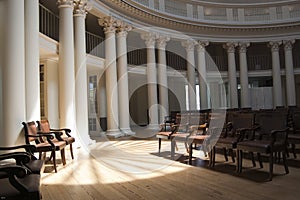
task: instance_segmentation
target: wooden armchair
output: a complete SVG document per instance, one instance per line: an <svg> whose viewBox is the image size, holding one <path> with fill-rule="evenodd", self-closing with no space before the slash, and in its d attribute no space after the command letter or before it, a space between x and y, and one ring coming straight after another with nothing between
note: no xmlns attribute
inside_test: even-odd
<svg viewBox="0 0 300 200"><path fill-rule="evenodd" d="M297 157L296 154L296 144L300 144L300 112L299 110L291 113L291 130L289 135L288 136L288 143L291 144L292 148L292 152L295 158Z"/></svg>
<svg viewBox="0 0 300 200"><path fill-rule="evenodd" d="M37 200L41 199L40 186L40 181L41 177L40 174L35 174L24 165L25 165L31 161L31 157L28 153L24 152L16 152L12 153L0 154L0 199L4 199L29 200L27 199ZM7 164L8 160L10 161L12 158L17 161L14 163Z"/></svg>
<svg viewBox="0 0 300 200"><path fill-rule="evenodd" d="M42 153L46 154L46 152L50 152L51 153L50 160L53 159L53 164L55 172L57 172L56 161L56 151L60 151L61 153L61 157L63 165L67 164L66 163L65 156L65 152L66 142L64 141L58 141L54 140L56 134L56 137L58 137L63 133L57 132L44 132L42 133L37 131L37 127L34 121L30 121L32 122L24 122L22 123L24 127L26 144L30 144L34 142L36 147L35 152L39 152L39 159L41 159L42 155Z"/></svg>
<svg viewBox="0 0 300 200"><path fill-rule="evenodd" d="M242 141L238 142L237 147L238 157L237 168L237 172L240 173L242 172L242 166L243 152L256 152L258 157L259 163L261 168L263 167L261 159L261 154L265 154L269 155L269 180L272 180L273 174L274 154L278 153L280 154L282 153L283 158L283 162L285 169L286 173L289 173L288 166L286 160L287 139L288 135L287 120L287 114L284 112L261 112L256 114L255 120L259 125L260 128L255 131L249 132L251 133L247 138L242 130L241 135Z"/></svg>
<svg viewBox="0 0 300 200"><path fill-rule="evenodd" d="M42 171L43 173L44 167L44 161L42 160L38 160L34 155L35 150L36 152L36 147L33 145L28 145L24 144L26 145L22 145L7 147L0 147L1 154L0 154L0 160L5 159L6 159L6 155L7 156L13 155L13 159L15 159L16 164L28 168L32 173L37 174L41 174ZM6 153L5 156L1 155L4 151ZM24 153L26 155L25 158L25 160L23 160L24 156L23 157ZM26 159L28 157L31 159Z"/></svg>
<svg viewBox="0 0 300 200"><path fill-rule="evenodd" d="M59 135L56 135L55 141L65 141L67 145L71 146L70 147L70 151L72 159L74 159L73 150L72 144L75 142L75 138L70 135L71 131L70 129L66 128L57 128L55 129L50 127L50 124L48 120L46 118L45 120L37 121L38 126L38 130L41 132L56 132L63 133L62 135L58 134Z"/></svg>
<svg viewBox="0 0 300 200"><path fill-rule="evenodd" d="M223 130L223 135L219 138L215 144L212 149L211 156L211 167L214 167L215 163L215 159L216 149L219 148L223 149L225 160L228 161L227 152L228 151L230 151L232 156L232 162L235 162L234 150L235 150L240 139L240 134L241 129L250 128L254 126L255 114L250 112L245 113L235 112L231 112L227 114L227 122L225 127Z"/></svg>

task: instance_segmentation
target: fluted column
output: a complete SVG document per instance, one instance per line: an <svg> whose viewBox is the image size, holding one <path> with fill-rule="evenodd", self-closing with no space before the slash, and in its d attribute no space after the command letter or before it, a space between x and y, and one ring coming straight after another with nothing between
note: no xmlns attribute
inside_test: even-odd
<svg viewBox="0 0 300 200"><path fill-rule="evenodd" d="M186 49L187 57L186 56L187 64L187 68L188 86L189 106L189 110L196 110L196 97L195 74L195 61L194 48L196 44L197 43L193 40L182 41L182 46Z"/></svg>
<svg viewBox="0 0 300 200"><path fill-rule="evenodd" d="M199 73L199 77L200 93L200 106L201 110L206 109L208 108L208 104L207 85L207 79L206 64L205 52L206 53L205 47L210 43L207 41L199 41L197 46L198 60L198 64L197 68Z"/></svg>
<svg viewBox="0 0 300 200"><path fill-rule="evenodd" d="M74 2L74 36L75 58L75 89L76 99L75 97L76 103L76 119L77 129L78 135L83 143L87 145L96 142L92 141L89 135L88 106L88 88L87 90L88 85L87 81L86 50L85 25L85 18L87 13L86 9L87 9L87 0L78 0Z"/></svg>
<svg viewBox="0 0 300 200"><path fill-rule="evenodd" d="M39 69L39 0L26 0L25 3L25 68L26 90L26 120L31 121L40 119L40 90Z"/></svg>
<svg viewBox="0 0 300 200"><path fill-rule="evenodd" d="M238 45L235 43L227 43L222 46L227 50L228 58L228 73L229 85L230 103L230 108L238 108L238 99L237 86L236 71L235 52L235 47Z"/></svg>
<svg viewBox="0 0 300 200"><path fill-rule="evenodd" d="M160 116L160 120L161 124L164 120L164 117L168 115L169 115L169 110L168 91L168 82L167 71L166 54L166 50L165 52L167 42L170 40L170 37L161 35L157 40L158 54L158 80L159 90Z"/></svg>
<svg viewBox="0 0 300 200"><path fill-rule="evenodd" d="M157 95L157 72L156 68L155 49L155 40L157 39L157 35L149 32L150 33L142 33L141 38L146 41L145 42L147 49L147 68L148 98L149 119L150 120L149 124L149 128L157 129L158 127L158 116Z"/></svg>
<svg viewBox="0 0 300 200"><path fill-rule="evenodd" d="M59 16L60 19L59 24L59 97L60 111L59 109L60 117L60 126L70 128L74 132L76 132L75 97L75 82L74 59L74 42L73 19L73 0L58 0Z"/></svg>
<svg viewBox="0 0 300 200"><path fill-rule="evenodd" d="M273 106L275 107L279 106L283 106L282 97L282 89L281 80L280 65L279 48L281 44L281 42L270 42L269 45L270 49L271 47L272 57L272 67L273 85Z"/></svg>
<svg viewBox="0 0 300 200"><path fill-rule="evenodd" d="M118 84L119 90L118 88L119 102L119 118L120 128L124 135L134 135L135 133L131 131L130 124L129 100L129 98L128 91L129 93L128 84L128 69L127 64L128 66L127 59L127 40L126 42L128 31L129 31L133 28L132 27L125 23L121 21L118 21L117 36L117 55L118 61L117 65L118 69Z"/></svg>
<svg viewBox="0 0 300 200"><path fill-rule="evenodd" d="M247 47L251 44L249 43L239 43L239 49L240 67L240 76L241 94L241 107L244 108L251 107L250 100L249 92L248 79L248 73L247 58L246 54L247 50Z"/></svg>
<svg viewBox="0 0 300 200"><path fill-rule="evenodd" d="M123 135L119 129L119 117L118 94L117 74L116 55L116 34L115 36L116 30L116 19L110 16L99 19L99 24L104 27L105 37L105 68L106 84L107 106L107 135L113 137L119 137Z"/></svg>
<svg viewBox="0 0 300 200"><path fill-rule="evenodd" d="M25 98L25 53L24 12L24 0L7 0L5 3L5 9L3 9L6 20L5 29L0 31L4 34L3 55L3 66L1 66L1 86L0 90L1 94L0 99L1 105L0 134L0 146L11 146L19 143L24 143L23 137L19 142L18 139L21 134L22 127L21 122L25 120L26 116L25 109L26 109ZM38 74L34 74L34 76L38 76ZM34 90L36 88L30 88Z"/></svg>
<svg viewBox="0 0 300 200"><path fill-rule="evenodd" d="M284 46L285 58L285 64L286 78L286 82L287 100L287 106L295 106L296 104L296 95L295 82L294 73L293 58L292 51L293 45L295 42L295 40L289 40L287 41L283 41Z"/></svg>

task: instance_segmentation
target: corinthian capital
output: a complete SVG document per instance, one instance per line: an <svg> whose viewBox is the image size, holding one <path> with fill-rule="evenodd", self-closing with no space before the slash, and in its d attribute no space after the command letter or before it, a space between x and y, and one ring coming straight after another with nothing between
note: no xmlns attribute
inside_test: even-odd
<svg viewBox="0 0 300 200"><path fill-rule="evenodd" d="M72 7L73 7L73 0L58 0L57 2L58 8L63 7L67 7L65 6Z"/></svg>
<svg viewBox="0 0 300 200"><path fill-rule="evenodd" d="M117 20L116 24L117 28L117 32L119 36L123 36L126 37L128 33L128 32L132 30L132 26L125 22L121 20Z"/></svg>
<svg viewBox="0 0 300 200"><path fill-rule="evenodd" d="M86 16L87 12L90 8L89 8L87 0L74 0L74 15L81 15Z"/></svg>
<svg viewBox="0 0 300 200"><path fill-rule="evenodd" d="M281 41L273 41L269 42L268 46L270 47L272 52L276 52L279 51L279 48L282 43Z"/></svg>
<svg viewBox="0 0 300 200"><path fill-rule="evenodd" d="M242 42L238 44L239 46L239 53L246 53L247 49L247 47L251 46L249 45L251 44L246 42Z"/></svg>
<svg viewBox="0 0 300 200"><path fill-rule="evenodd" d="M103 28L105 33L115 33L117 26L117 20L111 16L107 16L107 17L100 18L98 21L99 25L105 27Z"/></svg>
<svg viewBox="0 0 300 200"><path fill-rule="evenodd" d="M168 36L163 35L159 35L157 39L157 47L160 49L165 49L167 43L170 39L170 37Z"/></svg>
<svg viewBox="0 0 300 200"><path fill-rule="evenodd" d="M209 45L209 42L207 41L198 41L197 47L196 47L198 52L200 52L203 51L201 52L205 51L205 47Z"/></svg>
<svg viewBox="0 0 300 200"><path fill-rule="evenodd" d="M291 51L293 47L293 45L295 42L294 38L293 40L285 40L283 41L284 49L286 50L290 50Z"/></svg>
<svg viewBox="0 0 300 200"><path fill-rule="evenodd" d="M234 42L228 42L225 44L223 44L223 48L227 50L227 53L234 53L235 52L235 48L238 44Z"/></svg>
<svg viewBox="0 0 300 200"><path fill-rule="evenodd" d="M141 36L142 39L145 40L145 45L146 43L147 48L154 48L155 44L155 40L157 39L157 34L155 33L150 32L146 33L142 33Z"/></svg>
<svg viewBox="0 0 300 200"><path fill-rule="evenodd" d="M187 51L194 51L194 48L197 43L195 40L189 39L190 40L182 41L181 44L186 50Z"/></svg>

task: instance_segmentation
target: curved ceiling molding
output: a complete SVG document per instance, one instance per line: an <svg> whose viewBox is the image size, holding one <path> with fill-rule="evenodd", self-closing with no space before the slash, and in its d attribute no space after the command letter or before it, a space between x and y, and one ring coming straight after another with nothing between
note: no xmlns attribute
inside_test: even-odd
<svg viewBox="0 0 300 200"><path fill-rule="evenodd" d="M283 38L281 37L290 38L300 38L300 16L292 19L278 20L263 22L253 22L249 23L245 22L243 23L239 22L239 23L224 21L195 20L183 17L173 15L143 6L135 1L123 0L91 0L94 1L93 9L105 8L105 14L114 16L130 22L133 26L138 27L146 26L153 27L158 27L181 32L190 36L202 39L213 39L217 42L219 37L221 42L227 39L235 40L235 39L239 40L245 38L247 38L265 41L266 38L270 39Z"/></svg>

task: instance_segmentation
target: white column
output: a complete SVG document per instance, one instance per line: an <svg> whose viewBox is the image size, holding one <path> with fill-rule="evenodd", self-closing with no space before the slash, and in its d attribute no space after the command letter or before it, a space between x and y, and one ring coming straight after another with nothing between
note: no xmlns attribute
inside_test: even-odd
<svg viewBox="0 0 300 200"><path fill-rule="evenodd" d="M284 46L285 58L285 64L286 78L286 82L287 100L287 106L295 106L296 104L296 95L295 82L294 73L293 58L292 51L293 45L295 42L295 40L289 40L287 41L283 41Z"/></svg>
<svg viewBox="0 0 300 200"><path fill-rule="evenodd" d="M237 88L236 71L235 52L235 47L238 45L235 43L225 43L223 47L227 50L228 56L228 73L229 85L230 103L230 107L233 108L238 108L238 97Z"/></svg>
<svg viewBox="0 0 300 200"><path fill-rule="evenodd" d="M168 84L167 69L166 54L166 50L165 52L167 42L171 39L167 36L160 35L158 39L157 38L158 56L158 77L159 93L160 113L160 123L164 122L164 117L169 115L169 110L168 91Z"/></svg>
<svg viewBox="0 0 300 200"><path fill-rule="evenodd" d="M247 48L250 44L251 43L239 43L239 49L240 67L240 76L241 94L241 106L242 108L246 108L251 107L249 92L248 79L248 73L247 58L246 54Z"/></svg>
<svg viewBox="0 0 300 200"><path fill-rule="evenodd" d="M105 74L101 73L101 74L98 81L97 92L97 102L99 102L98 105L98 115L99 121L101 128L101 133L105 133L103 132L107 130L102 128L107 128L106 124L107 116L107 110L106 95L105 82L106 82L105 78Z"/></svg>
<svg viewBox="0 0 300 200"><path fill-rule="evenodd" d="M6 22L5 29L1 30L4 34L3 65L1 71L1 85L0 92L2 90L1 98L0 102L2 103L1 123L0 132L0 146L11 146L19 143L24 143L24 137L19 142L18 139L21 134L22 125L21 122L26 120L26 115L25 111L26 107L25 100L25 53L24 12L24 0L7 0L5 3L5 11ZM38 74L34 74L34 76L38 76Z"/></svg>
<svg viewBox="0 0 300 200"><path fill-rule="evenodd" d="M206 109L208 108L208 104L207 85L207 79L206 64L205 52L206 53L205 47L210 43L207 41L199 41L197 46L198 60L198 65L197 69L199 73L198 76L200 88L200 106L201 110Z"/></svg>
<svg viewBox="0 0 300 200"><path fill-rule="evenodd" d="M39 69L39 0L26 0L25 3L25 72L26 88L25 86L26 92L26 120L31 121L40 120L40 92Z"/></svg>
<svg viewBox="0 0 300 200"><path fill-rule="evenodd" d="M157 35L153 33L145 33L141 35L141 38L146 41L145 42L147 49L147 69L148 97L148 101L149 117L150 121L149 124L149 128L154 129L158 129L158 116L157 95L157 73L156 69L155 48L155 40L157 39Z"/></svg>
<svg viewBox="0 0 300 200"><path fill-rule="evenodd" d="M195 91L196 93L195 78L195 65L194 46L196 45L196 41L192 40L182 41L182 46L185 47L187 55L186 59L187 61L187 68L188 86L189 105L189 110L196 110L196 96Z"/></svg>
<svg viewBox="0 0 300 200"><path fill-rule="evenodd" d="M282 91L281 78L280 67L279 48L281 44L281 42L270 42L269 45L270 49L271 47L272 57L272 67L273 85L273 103L274 107L281 106L283 106L282 97Z"/></svg>
<svg viewBox="0 0 300 200"><path fill-rule="evenodd" d="M88 84L87 80L86 51L85 26L85 23L87 0L80 0L75 2L74 3L74 36L75 58L75 89L76 99L75 97L76 103L76 122L77 132L80 139L83 144L88 145L93 143L96 141L92 141L89 135L88 107Z"/></svg>
<svg viewBox="0 0 300 200"><path fill-rule="evenodd" d="M59 95L60 111L59 109L60 117L60 126L71 128L72 132L77 134L76 130L75 99L75 83L74 60L74 47L73 14L73 0L58 0L59 16L60 19L59 24Z"/></svg>
<svg viewBox="0 0 300 200"><path fill-rule="evenodd" d="M132 27L125 23L121 21L118 21L117 38L117 55L118 61L117 65L118 69L118 84L119 90L118 88L119 102L119 117L120 129L124 135L134 135L135 133L131 131L130 124L129 99L129 96L128 91L129 93L128 84L128 69L127 64L128 66L127 57L127 43L126 39L127 37L128 31L130 31Z"/></svg>
<svg viewBox="0 0 300 200"><path fill-rule="evenodd" d="M117 72L116 57L116 38L115 34L116 30L116 20L110 16L99 19L99 25L104 26L105 38L105 67L106 85L107 107L107 130L106 132L107 136L113 137L115 138L123 136L119 128L119 117L118 94Z"/></svg>

